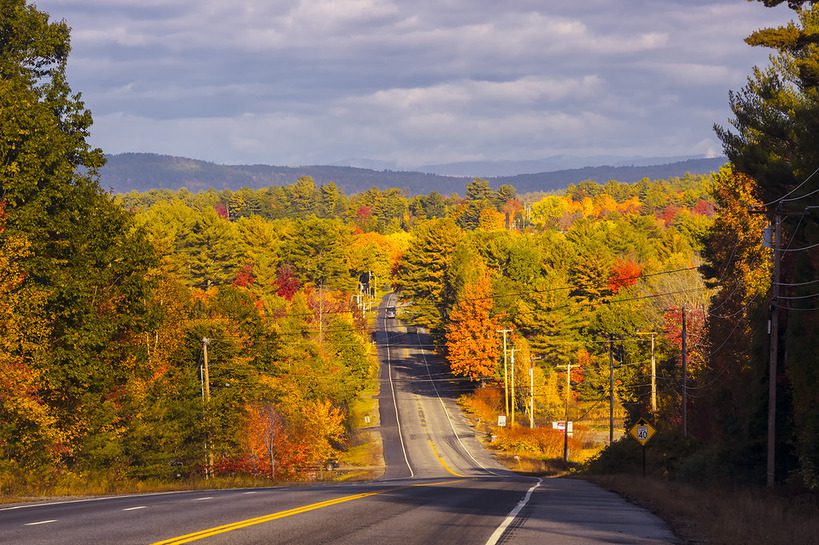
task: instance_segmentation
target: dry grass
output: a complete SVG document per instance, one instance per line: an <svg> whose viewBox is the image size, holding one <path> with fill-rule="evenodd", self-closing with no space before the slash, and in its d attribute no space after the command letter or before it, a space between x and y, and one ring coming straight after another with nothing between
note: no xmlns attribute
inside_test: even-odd
<svg viewBox="0 0 819 545"><path fill-rule="evenodd" d="M81 474L62 471L58 477L47 482L41 481L38 484L33 475L25 483L15 487L6 487L0 498L0 504L55 500L85 497L163 492L184 490L223 489L268 486L280 483L249 476L221 476L211 479L198 478L174 481L148 480L144 481L128 480L112 481L106 474Z"/></svg>
<svg viewBox="0 0 819 545"><path fill-rule="evenodd" d="M819 543L819 502L815 496L805 495L788 496L772 493L753 488L735 488L695 485L629 475L607 475L590 477L595 482L654 512L669 523L677 534L689 544L707 543L713 545L804 545Z"/></svg>
<svg viewBox="0 0 819 545"><path fill-rule="evenodd" d="M350 420L353 424L350 436L349 447L341 454L339 471L335 472L334 479L343 481L372 479L382 475L384 466L382 438L378 428L380 426L378 400L378 380L372 380L370 387L361 392L350 408ZM369 422L364 418L369 416Z"/></svg>
<svg viewBox="0 0 819 545"><path fill-rule="evenodd" d="M470 418L470 423L485 439L484 444L494 451L499 459L508 467L514 471L529 473L552 474L565 472L568 466L562 462L564 442L563 432L547 427L538 427L533 429L519 425L500 428L496 426L497 415L503 412L502 406L503 401L501 388L491 385L479 388L472 393L461 397L459 403ZM573 435L567 439L571 463L581 463L598 454L602 445L595 444L588 438L593 435L584 426L576 424Z"/></svg>

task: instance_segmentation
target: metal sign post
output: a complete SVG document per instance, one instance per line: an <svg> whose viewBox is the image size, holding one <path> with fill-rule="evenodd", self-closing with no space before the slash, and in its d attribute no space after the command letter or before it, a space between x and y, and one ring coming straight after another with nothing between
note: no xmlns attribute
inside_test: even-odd
<svg viewBox="0 0 819 545"><path fill-rule="evenodd" d="M634 426L630 430L630 435L636 439L640 443L642 452L642 474L644 478L646 474L646 446L657 430L644 418L640 418Z"/></svg>

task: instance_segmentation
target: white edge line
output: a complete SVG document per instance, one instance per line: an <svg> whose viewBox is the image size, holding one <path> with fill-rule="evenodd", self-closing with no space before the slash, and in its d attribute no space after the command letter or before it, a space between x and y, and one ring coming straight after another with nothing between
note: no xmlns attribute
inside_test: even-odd
<svg viewBox="0 0 819 545"><path fill-rule="evenodd" d="M201 501L213 499L213 496L209 496L205 497L193 498L193 501Z"/></svg>
<svg viewBox="0 0 819 545"><path fill-rule="evenodd" d="M122 511L132 511L144 509L147 507L145 506L134 506L136 507L123 508Z"/></svg>
<svg viewBox="0 0 819 545"><path fill-rule="evenodd" d="M539 477L537 483L530 488L528 490L524 497L512 510L502 522L495 530L486 543L486 545L496 545L504 534L509 526L529 501L534 490L543 482Z"/></svg>
<svg viewBox="0 0 819 545"><path fill-rule="evenodd" d="M499 474L487 468L479 461L475 457L462 441L454 427L454 425L448 411L433 379L430 372L425 350L421 344L420 333L419 335L416 330L416 335L428 376L433 387L454 435L456 439L463 449L466 454L484 471L494 476L500 476Z"/></svg>
<svg viewBox="0 0 819 545"><path fill-rule="evenodd" d="M23 525L25 526L33 526L51 523L56 522L56 519L52 519L50 520L46 520L35 522L27 523Z"/></svg>
<svg viewBox="0 0 819 545"><path fill-rule="evenodd" d="M100 501L116 500L120 499L150 497L168 495L176 495L197 493L201 493L203 490L177 490L173 491L169 491L133 494L127 494L112 496L104 496L83 498L71 500L66 500L47 502L39 502L29 503L0 508L0 512L43 507ZM263 487L267 490L279 489L283 487ZM242 489L222 489L222 491L236 491Z"/></svg>
<svg viewBox="0 0 819 545"><path fill-rule="evenodd" d="M395 413L398 433L401 446L406 464L410 472L410 477L414 478L414 472L412 467L409 462L407 453L403 439L397 402L391 369L391 357L389 341L389 332L387 326L387 320L385 316L383 319L383 324L385 335L385 341L387 360L387 368L392 397ZM392 302L393 293L388 296L388 305Z"/></svg>

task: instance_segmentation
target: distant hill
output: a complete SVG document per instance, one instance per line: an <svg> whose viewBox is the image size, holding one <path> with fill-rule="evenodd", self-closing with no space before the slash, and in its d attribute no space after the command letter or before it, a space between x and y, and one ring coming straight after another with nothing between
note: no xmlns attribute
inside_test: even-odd
<svg viewBox="0 0 819 545"><path fill-rule="evenodd" d="M602 183L612 180L631 183L647 178L654 180L665 179L682 176L687 173L694 174L706 174L717 170L727 162L726 157L691 159L666 164L647 166L605 166L589 167L541 173L492 178L493 185L506 184L511 184L521 193L536 191L544 191L543 187L550 188L558 188L585 180L593 180Z"/></svg>
<svg viewBox="0 0 819 545"><path fill-rule="evenodd" d="M375 187L382 189L395 187L404 190L408 195L425 194L434 191L445 194L462 193L471 177L449 176L417 172L380 170L340 166L307 166L293 167L262 165L222 165L194 159L147 153L126 153L107 156L107 163L101 170L101 186L115 193L156 189L177 189L184 187L194 192L210 189L238 189L242 187L255 188L291 184L302 176L310 176L319 184L334 182L347 194L357 193ZM494 187L509 182L521 193L554 190L588 179L604 182L613 179L623 182L633 182L644 178L659 179L680 176L686 173L699 174L716 170L725 162L724 158L709 159L692 159L654 166L600 166L521 175L488 178Z"/></svg>

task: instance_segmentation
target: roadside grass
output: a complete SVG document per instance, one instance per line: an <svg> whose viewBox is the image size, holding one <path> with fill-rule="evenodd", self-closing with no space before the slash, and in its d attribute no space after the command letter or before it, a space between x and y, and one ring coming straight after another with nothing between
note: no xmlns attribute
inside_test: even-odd
<svg viewBox="0 0 819 545"><path fill-rule="evenodd" d="M40 471L35 474L25 474L18 471L14 475L6 474L0 480L0 504L42 501L129 494L137 494L192 490L244 488L274 486L282 483L265 479L241 475L218 476L212 479L196 478L187 478L181 481L116 479L103 472L80 473L56 470L52 472Z"/></svg>
<svg viewBox="0 0 819 545"><path fill-rule="evenodd" d="M338 470L335 475L334 480L344 481L373 479L381 475L384 469L383 450L381 435L379 429L380 424L378 404L378 382L374 381L366 390L362 391L359 397L350 407L350 418L354 428L350 431L349 447L341 453ZM368 423L365 417L369 417Z"/></svg>
<svg viewBox="0 0 819 545"><path fill-rule="evenodd" d="M538 427L531 429L523 425L518 425L501 427L497 427L497 415L501 412L502 392L500 388L493 386L486 386L459 397L459 402L470 424L476 431L479 439L496 457L502 464L514 471L527 474L552 475L562 475L574 470L582 463L598 454L602 446L593 441L594 433L583 425L576 424L572 435L568 438L569 462L563 462L564 435L562 431L548 427Z"/></svg>
<svg viewBox="0 0 819 545"><path fill-rule="evenodd" d="M380 430L380 418L378 396L380 389L380 384L378 380L378 365L376 355L372 353L373 360L371 377L366 388L361 391L349 408L349 420L351 424L350 435L347 448L341 452L339 459L339 466L332 479L340 481L375 479L384 472L383 446ZM375 316L371 316L369 322L371 327L375 326Z"/></svg>
<svg viewBox="0 0 819 545"><path fill-rule="evenodd" d="M752 485L726 484L737 476L703 463L698 444L673 434L659 432L647 450L648 478L641 477L641 447L630 438L623 438L608 448L599 439L600 431L575 424L575 436L569 439L570 463L564 464L562 459L563 433L549 428L496 427L497 414L502 413L502 391L497 388L481 388L461 397L459 402L480 439L502 464L517 473L545 476L572 476L592 481L653 512L667 522L677 536L688 545L798 545L819 544L819 496L784 485L772 492Z"/></svg>
<svg viewBox="0 0 819 545"><path fill-rule="evenodd" d="M647 478L642 478L641 447L634 440L627 438L616 442L584 466L580 476L601 485L654 512L669 524L678 536L690 544L705 543L716 545L795 545L819 543L819 496L791 483L782 483L773 490L767 490L757 484L751 471L728 463L723 455L716 454L694 440L671 430L660 429L645 449Z"/></svg>
<svg viewBox="0 0 819 545"><path fill-rule="evenodd" d="M669 524L677 535L688 544L703 543L714 545L791 545L819 543L819 502L815 495L785 491L769 492L758 488L724 485L684 483L631 474L590 475L584 477L655 513Z"/></svg>

